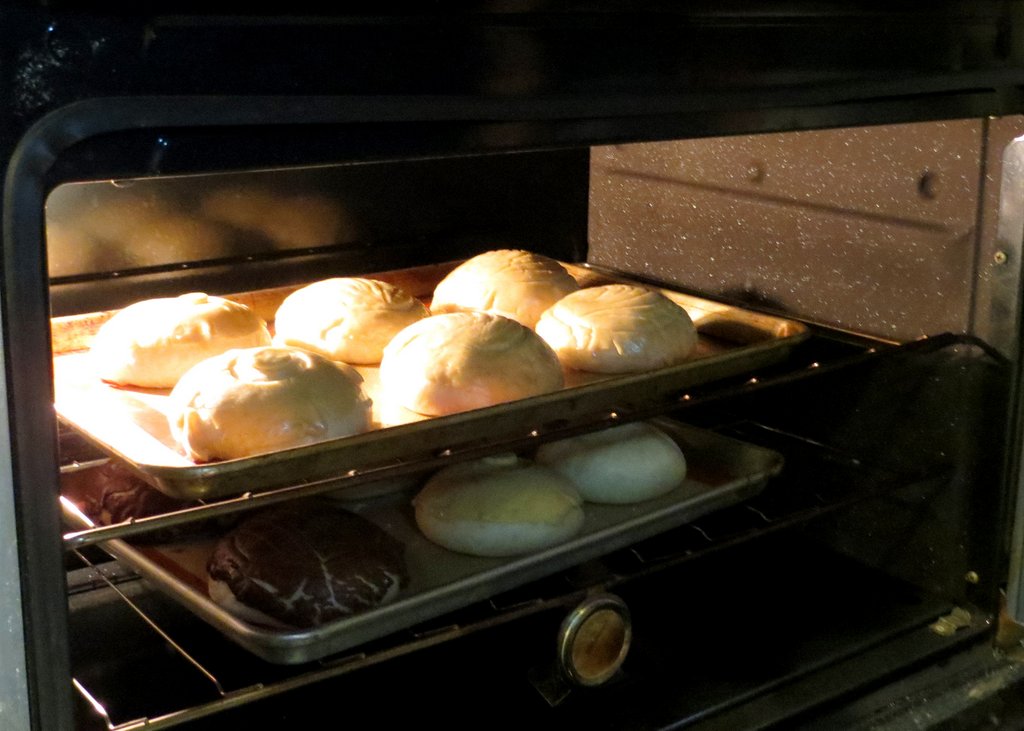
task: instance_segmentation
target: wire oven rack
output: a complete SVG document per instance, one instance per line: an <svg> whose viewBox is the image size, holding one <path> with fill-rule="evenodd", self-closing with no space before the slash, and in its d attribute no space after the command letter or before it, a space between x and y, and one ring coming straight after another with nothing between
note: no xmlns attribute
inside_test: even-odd
<svg viewBox="0 0 1024 731"><path fill-rule="evenodd" d="M72 683L92 726L113 731L168 728L252 702L311 685L541 612L575 605L591 592L607 590L763 535L808 522L861 501L898 494L900 488L944 483L949 475L938 466L933 474L904 474L799 435L751 421L717 423L716 430L786 454L786 472L772 480L761 494L742 504L726 508L588 563L584 570L569 570L366 645L354 652L325 658L300 668L260 667L265 676L227 680L238 668L201 659L187 640L177 636L137 600L147 592L142 582L114 562L101 563L87 553L101 551L103 540L141 533L196 518L196 511L64 535L66 549L84 566L69 572L69 590L72 600L99 586L116 596L180 661L180 672L191 680L168 684L176 687L193 682L203 686L199 699L176 705L177 697L166 698L157 712L123 714L102 700L109 689L102 680L76 673ZM247 509L254 501L284 499L331 488L314 484L277 491L269 498L247 495L198 509L199 513L213 514ZM712 390L709 400L736 390L757 388L771 380L754 377ZM830 367L816 356L801 369L789 368L783 379ZM441 462L475 455L438 455ZM694 404L702 401L703 394L696 392L691 397ZM853 357L872 357L873 348ZM629 414L629 418L643 418L647 414ZM834 365L849 358L849 350Z"/></svg>
<svg viewBox="0 0 1024 731"><path fill-rule="evenodd" d="M787 478L784 484L769 483L768 490L747 503L728 508L588 564L584 572L568 571L420 626L396 634L357 652L327 658L292 674L232 686L220 678L224 673L198 660L185 641L176 639L137 603L123 585L141 583L124 578L117 563L98 565L77 548L73 551L86 568L72 572L79 587L103 585L131 608L133 613L181 659L182 671L207 686L207 699L181 708L141 718L116 719L99 699L103 693L89 688L83 679L73 678L74 688L91 712L108 731L167 728L238 706L329 679L537 613L575 605L591 592L610 590L626 582L655 573L761 535L808 521L855 502L889 493L907 483L908 475L897 475L791 434L779 433L752 423L735 424L729 429L749 437L756 436L787 448ZM943 475L912 478L941 480ZM823 483L821 474L832 475Z"/></svg>

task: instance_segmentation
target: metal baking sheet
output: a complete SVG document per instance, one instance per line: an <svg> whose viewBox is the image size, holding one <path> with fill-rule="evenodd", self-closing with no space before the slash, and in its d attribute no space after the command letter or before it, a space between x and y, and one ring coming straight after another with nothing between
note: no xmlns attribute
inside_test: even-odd
<svg viewBox="0 0 1024 731"><path fill-rule="evenodd" d="M496 444L601 420L612 411L625 414L663 402L670 405L695 385L751 371L780 360L809 333L803 324L664 289L660 290L688 310L699 331L697 350L685 363L640 374L606 376L566 370L566 387L561 391L450 416L426 418L392 404L381 391L376 367L360 367L368 394L374 399L374 429L358 435L241 459L195 464L178 450L168 426L166 414L167 390L116 388L99 380L89 367L87 347L92 335L111 312L53 320L55 409L60 420L107 453L126 462L142 478L170 496L185 500L214 499L414 461L447 450L461 450L485 442ZM427 302L435 284L453 267L456 263L367 275L395 282ZM279 302L296 287L233 295L271 322ZM584 287L629 278L576 265L565 265Z"/></svg>
<svg viewBox="0 0 1024 731"><path fill-rule="evenodd" d="M681 485L659 498L631 505L619 506L584 503L585 523L579 535L562 544L527 556L510 558L480 558L451 552L428 541L416 527L410 500L416 489L364 502L345 502L344 506L365 516L405 544L410 582L395 602L315 629L290 631L261 626L241 620L215 604L207 595L205 565L215 543L215 537L162 545L133 545L118 539L103 544L107 550L239 645L271 663L294 664L320 659L428 620L626 546L758 494L767 479L781 471L783 458L774 451L665 419L653 421L679 443L688 461L688 475ZM73 507L82 502L82 479L76 488L67 484L63 501L66 519L76 527L91 527L87 518Z"/></svg>

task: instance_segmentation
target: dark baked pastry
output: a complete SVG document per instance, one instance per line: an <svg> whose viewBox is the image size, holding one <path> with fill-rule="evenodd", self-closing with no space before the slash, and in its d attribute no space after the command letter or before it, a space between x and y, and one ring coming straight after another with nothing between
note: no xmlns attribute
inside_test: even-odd
<svg viewBox="0 0 1024 731"><path fill-rule="evenodd" d="M173 498L152 487L120 462L113 460L91 471L89 475L90 487L84 509L87 515L97 524L106 525L121 523L129 520L153 516L193 506L197 503ZM201 525L194 523L158 529L151 532L132 537L132 542L166 542L201 531Z"/></svg>
<svg viewBox="0 0 1024 731"><path fill-rule="evenodd" d="M402 544L369 520L323 499L307 499L269 508L244 520L219 541L207 564L210 596L218 603L243 618L261 620L268 618L292 627L314 627L370 609L392 600L408 580Z"/></svg>

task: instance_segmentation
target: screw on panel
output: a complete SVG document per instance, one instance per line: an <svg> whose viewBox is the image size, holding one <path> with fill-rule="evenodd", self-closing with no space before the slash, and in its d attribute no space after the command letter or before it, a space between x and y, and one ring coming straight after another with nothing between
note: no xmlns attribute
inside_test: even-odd
<svg viewBox="0 0 1024 731"><path fill-rule="evenodd" d="M917 187L919 196L926 199L933 200L937 197L938 191L938 174L926 170L919 176Z"/></svg>
<svg viewBox="0 0 1024 731"><path fill-rule="evenodd" d="M1002 265L1006 264L1008 260L1008 256L1005 251L1000 250L995 252L993 256L993 260L996 265Z"/></svg>

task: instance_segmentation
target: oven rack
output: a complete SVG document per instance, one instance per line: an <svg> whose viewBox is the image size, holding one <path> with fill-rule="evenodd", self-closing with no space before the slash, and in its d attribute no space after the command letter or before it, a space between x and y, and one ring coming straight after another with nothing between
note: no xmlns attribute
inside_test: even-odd
<svg viewBox="0 0 1024 731"><path fill-rule="evenodd" d="M523 427L522 436L463 447L444 448L420 459L360 470L350 470L346 474L258 492L246 492L235 497L198 501L196 506L151 517L131 519L120 523L73 530L63 533L63 544L66 552L114 539L134 537L158 530L263 507L293 499L318 495L384 480L421 475L460 461L475 459L503 451L525 452L543 443L630 422L654 418L775 385L845 367L854 361L875 357L890 346L874 341L847 342L812 337L808 347L797 346L794 355L786 363L763 368L755 372L692 387L672 399L630 408L614 408L599 414L544 427ZM110 458L73 432L64 430L61 435L61 454L67 456L61 472L71 472L96 466ZM67 500L61 498L63 511L73 513L80 523L91 523ZM940 339L934 339L931 346L939 346Z"/></svg>
<svg viewBox="0 0 1024 731"><path fill-rule="evenodd" d="M99 583L134 614L180 659L181 671L207 687L205 700L140 717L117 719L101 700L107 687L92 687L88 679L74 675L74 690L94 720L109 731L167 728L330 679L541 612L568 610L593 592L602 592L708 554L735 546L753 537L805 523L861 501L894 495L901 487L943 482L949 476L941 470L929 475L898 474L831 447L754 422L744 421L723 426L723 432L778 449L787 455L787 471L770 481L765 491L745 503L722 510L622 550L364 646L354 653L331 657L300 668L261 665L264 675L228 683L219 669L199 659L183 640L135 602L131 593L145 594L144 581L129 581L117 562L97 564L76 548L72 553L87 567L73 572L72 595L76 586L92 587Z"/></svg>

